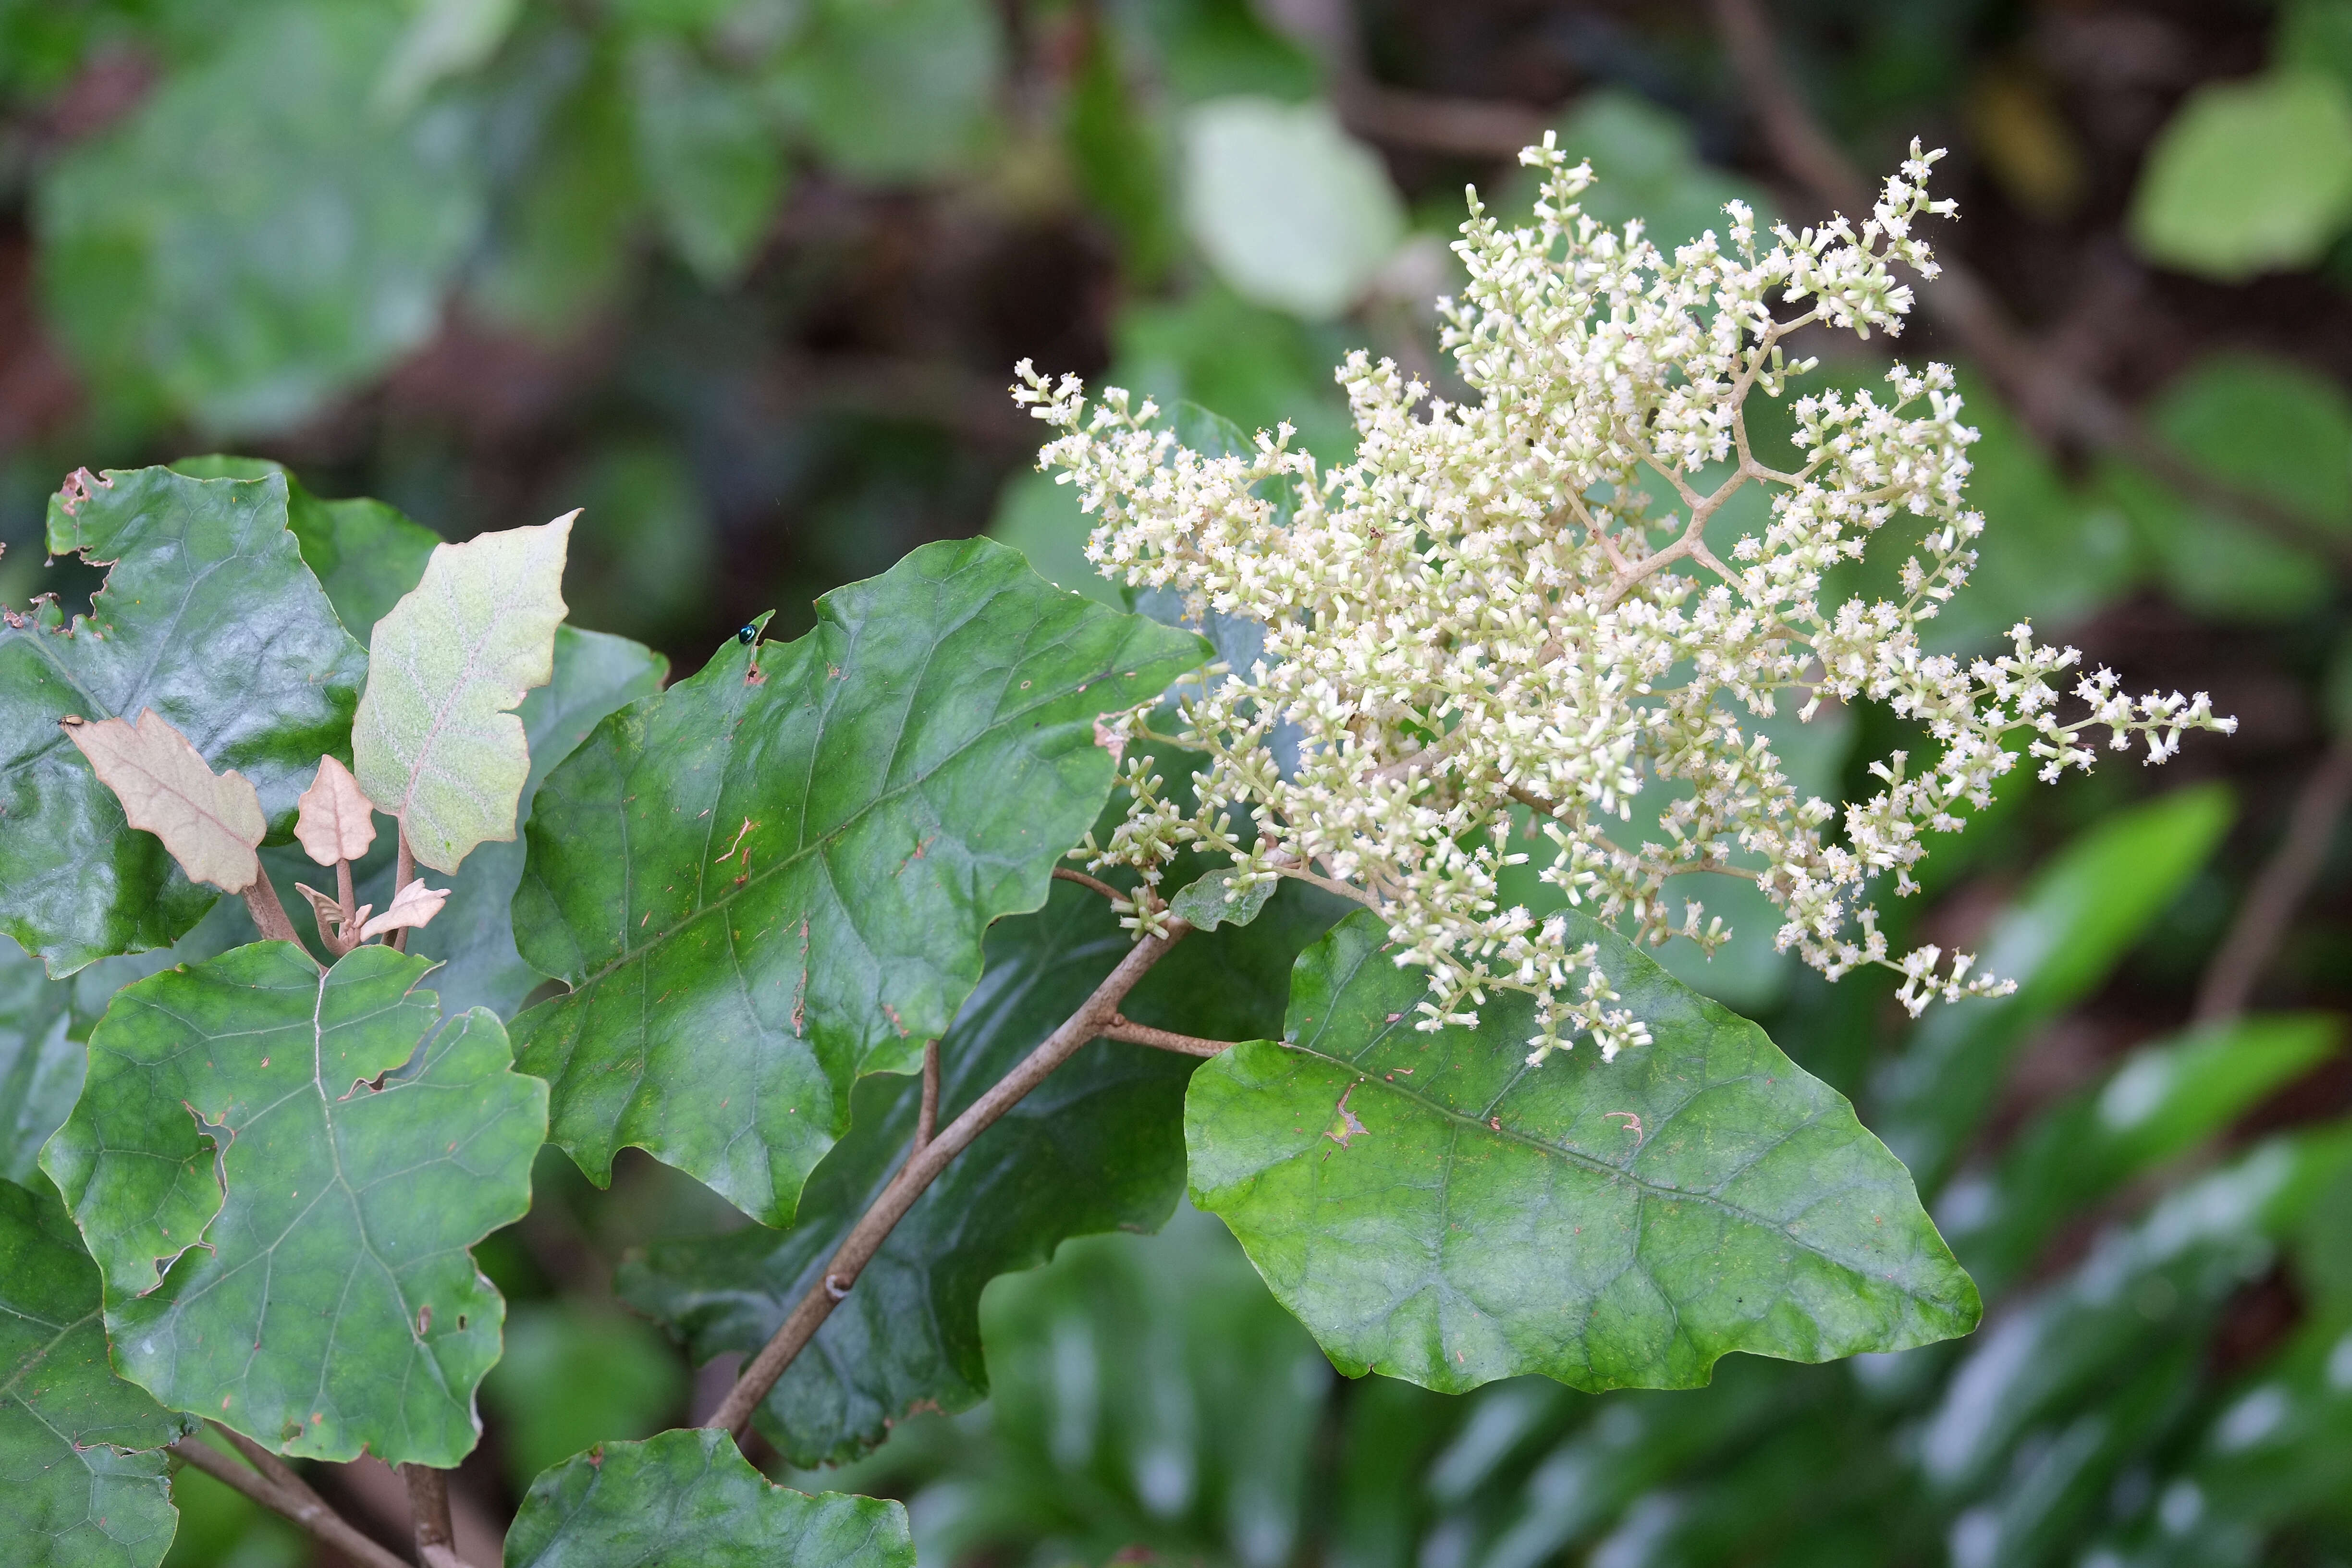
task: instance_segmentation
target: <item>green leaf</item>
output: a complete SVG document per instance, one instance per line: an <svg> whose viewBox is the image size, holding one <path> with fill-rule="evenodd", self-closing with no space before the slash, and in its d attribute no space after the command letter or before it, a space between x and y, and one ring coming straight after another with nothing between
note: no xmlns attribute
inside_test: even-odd
<svg viewBox="0 0 2352 1568"><path fill-rule="evenodd" d="M265 942L125 987L90 1037L89 1076L76 1110L42 1155L108 1279L107 1327L123 1373L176 1408L197 1410L288 1454L350 1460L364 1448L387 1461L453 1466L475 1443L472 1390L498 1353L502 1303L465 1249L530 1206L530 1168L544 1126L545 1087L517 1074L499 1021L480 1009L440 1026L435 994L416 988L432 964L379 945L358 948L324 974L292 944Z"/></svg>
<svg viewBox="0 0 2352 1568"><path fill-rule="evenodd" d="M89 614L68 626L53 600L0 627L0 809L9 827L0 838L0 927L62 976L102 956L170 945L194 925L218 895L187 881L157 838L129 827L117 799L96 777L58 726L68 712L92 721L152 710L185 735L215 770L237 770L255 786L274 838L283 843L320 754L343 752L365 662L287 532L288 492L283 478L199 480L156 467L74 481L49 506L48 550L114 565Z"/></svg>
<svg viewBox="0 0 2352 1568"><path fill-rule="evenodd" d="M1857 1121L1845 1100L1788 1060L1759 1028L1690 992L1604 927L1571 915L1653 1043L1606 1063L1584 1050L1532 1068L1521 1059L1532 1002L1489 994L1479 1028L1420 1034L1412 1024L1423 977L1391 963L1377 917L1355 914L1298 961L1285 1044L1247 1043L1196 1073L1186 1103L1193 1201L1225 1218L1279 1299L1301 1317L1343 1373L1378 1371L1449 1393L1533 1371L1581 1388L1699 1386L1730 1350L1807 1362L1912 1346L1968 1332L1979 1317L1978 1293L1921 1211L1908 1173Z"/></svg>
<svg viewBox="0 0 2352 1568"><path fill-rule="evenodd" d="M215 454L173 460L172 469L191 478L251 479L275 473L285 475L289 499L288 525L297 540L303 562L319 580L341 623L355 639L366 640L375 625L418 581L439 536L383 502L363 498L325 501L310 491L289 472L272 460Z"/></svg>
<svg viewBox="0 0 2352 1568"><path fill-rule="evenodd" d="M608 719L541 788L528 831L529 866L515 901L516 938L524 959L573 989L516 1019L520 1063L553 1086L553 1137L600 1184L620 1145L636 1144L700 1179L758 1219L786 1223L805 1174L848 1126L850 1083L865 1072L913 1070L980 975L982 931L996 917L1043 904L1051 869L1108 799L1114 764L1093 740L1099 714L1148 701L1203 657L1197 639L1052 589L1003 545L981 540L924 546L882 576L821 599L816 629L790 646L727 643L700 673Z"/></svg>
<svg viewBox="0 0 2352 1568"><path fill-rule="evenodd" d="M1224 871L1203 877L1180 889L1170 900L1171 912L1202 931L1213 931L1222 925L1246 926L1256 918L1277 886L1276 879L1265 879L1248 890L1236 894L1231 889L1235 872Z"/></svg>
<svg viewBox="0 0 2352 1568"><path fill-rule="evenodd" d="M833 1493L804 1494L776 1486L751 1467L725 1433L691 1429L665 1432L642 1443L609 1443L575 1457L535 1480L506 1539L507 1568L646 1568L652 1564L693 1564L697 1568L914 1568L916 1557L902 1503Z"/></svg>
<svg viewBox="0 0 2352 1568"><path fill-rule="evenodd" d="M171 1543L176 1522L161 1448L193 1429L194 1423L160 1408L146 1394L112 1374L101 1321L100 1277L47 1181L37 1179L33 1190L0 1181L0 1539L16 1542L9 1560L28 1568L153 1568Z"/></svg>
<svg viewBox="0 0 2352 1568"><path fill-rule="evenodd" d="M1348 135L1328 104L1288 105L1271 99L1239 97L1204 103L1187 111L1183 124L1183 212L1188 232L1220 278L1246 300L1311 320L1330 319L1356 300L1404 237L1403 206L1377 153Z"/></svg>
<svg viewBox="0 0 2352 1568"><path fill-rule="evenodd" d="M2192 92L2150 147L2129 214L2132 237L2141 254L2162 266L2225 282L2242 281L2265 271L2315 264L2352 216L2352 100L2343 84L2324 74L2285 70L2251 79L2209 82Z"/></svg>
<svg viewBox="0 0 2352 1568"><path fill-rule="evenodd" d="M1964 1001L1937 1007L1920 1024L1903 1055L1884 1063L1873 1080L1874 1125L1927 1188L1938 1187L1954 1156L1988 1113L2015 1049L2032 1028L2072 1005L2099 984L2211 856L2234 813L2227 790L2210 785L2179 790L2112 817L2074 842L2038 871L2019 900L1999 918L1980 951L1978 970L2017 982L2017 991L2005 998Z"/></svg>
<svg viewBox="0 0 2352 1568"><path fill-rule="evenodd" d="M686 1402L686 1377L677 1354L650 1325L612 1310L571 1300L520 1303L504 1323L504 1354L482 1384L482 1397L499 1419L501 1457L516 1488L526 1489L535 1476L595 1443L639 1438L656 1432Z"/></svg>
<svg viewBox="0 0 2352 1568"><path fill-rule="evenodd" d="M83 1046L73 1027L72 983L47 980L39 963L11 941L0 936L0 1179L24 1184L31 1177L40 1146L65 1119L79 1091L85 1065Z"/></svg>
<svg viewBox="0 0 2352 1568"><path fill-rule="evenodd" d="M518 952L510 910L525 870L526 847L520 837L478 846L450 882L450 897L433 924L411 932L406 951L442 962L432 979L445 1009L453 1014L479 1005L507 1018L547 979ZM529 823L539 789L551 771L571 754L603 719L626 703L658 691L668 665L664 657L628 639L563 626L555 634L552 680L527 693L518 710L530 748L530 769L520 797L520 821ZM381 910L389 904L393 872L388 865L362 888L360 897Z"/></svg>
<svg viewBox="0 0 2352 1568"><path fill-rule="evenodd" d="M817 0L806 8L804 27L772 71L766 89L775 110L803 136L830 170L855 179L877 182L935 178L971 162L991 141L1003 47L994 10L982 0Z"/></svg>
<svg viewBox="0 0 2352 1568"><path fill-rule="evenodd" d="M918 1408L966 1409L989 1392L979 1316L983 1289L993 1277L1041 1265L1066 1237L1099 1231L1158 1229L1182 1191L1181 1101L1191 1059L1108 1039L1087 1047L977 1140L913 1205L856 1284L756 1412L761 1430L796 1466L838 1463L882 1442L890 1426ZM660 1243L622 1267L622 1299L682 1333L698 1362L728 1351L753 1352L773 1333L908 1154L919 1103L919 1085L879 1074L857 1085L851 1131L813 1174L791 1232L747 1229L714 1239ZM988 932L986 973L941 1043L941 1124L952 1119L1071 1015L1132 945L1101 898L1070 884L1057 884L1045 910L1000 921ZM1188 937L1126 1001L1129 1017L1213 1037L1248 1037L1279 1028L1290 958L1329 921L1335 901L1292 884L1246 943L1234 932Z"/></svg>
<svg viewBox="0 0 2352 1568"><path fill-rule="evenodd" d="M2285 360L2243 353L2208 356L2164 390L2148 414L2157 431L2199 468L2219 479L2272 498L2330 532L2352 533L2352 403L2336 382ZM2261 533L2234 514L2196 503L2152 475L2119 463L2108 473L2107 487L2135 525L2173 599L2202 616L2227 620L2279 621L2303 616L2328 600L2328 571L2316 556Z"/></svg>
<svg viewBox="0 0 2352 1568"><path fill-rule="evenodd" d="M777 139L751 86L731 75L709 69L678 40L652 37L638 40L629 61L636 149L642 180L670 244L705 284L716 288L733 284L751 259L782 196L785 170Z"/></svg>
<svg viewBox="0 0 2352 1568"><path fill-rule="evenodd" d="M479 230L483 195L469 116L444 102L397 120L369 112L379 74L397 46L408 8L379 0L287 0L230 11L225 37L164 81L120 127L72 148L46 169L34 202L49 312L84 371L119 398L146 399L215 430L281 430L428 340L440 326L441 292Z"/></svg>
<svg viewBox="0 0 2352 1568"><path fill-rule="evenodd" d="M560 584L574 512L545 524L483 534L465 543L436 545L420 582L374 627L370 647L370 679L353 721L352 742L357 777L380 809L400 818L417 862L449 875L480 842L511 840L530 761L523 722L512 710L529 690L552 679L552 639L566 613Z"/></svg>

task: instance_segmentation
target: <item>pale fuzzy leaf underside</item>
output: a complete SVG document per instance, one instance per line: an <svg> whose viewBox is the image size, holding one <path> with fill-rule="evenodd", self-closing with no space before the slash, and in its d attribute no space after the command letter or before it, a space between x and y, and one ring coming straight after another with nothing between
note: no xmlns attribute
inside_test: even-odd
<svg viewBox="0 0 2352 1568"><path fill-rule="evenodd" d="M322 755L314 783L298 799L297 838L313 862L331 867L339 860L356 861L364 857L374 842L373 806L349 769L332 755Z"/></svg>
<svg viewBox="0 0 2352 1568"><path fill-rule="evenodd" d="M268 828L254 786L236 771L215 775L186 738L151 709L142 710L135 727L116 717L95 722L68 720L62 728L99 777L118 796L130 826L156 835L191 880L209 883L233 894L251 886L260 872L256 850Z"/></svg>
<svg viewBox="0 0 2352 1568"><path fill-rule="evenodd" d="M373 629L369 681L353 723L353 750L359 784L370 798L401 819L414 855L422 865L450 875L477 844L513 839L518 805L530 766L523 721L512 711L527 691L551 679L553 636L568 612L560 589L574 511L546 524L484 534L468 542L436 546L421 581Z"/></svg>
<svg viewBox="0 0 2352 1568"><path fill-rule="evenodd" d="M362 941L397 929L422 927L428 924L440 911L449 895L448 889L428 888L420 878L408 883L397 891L392 902L383 912L361 921L360 933Z"/></svg>

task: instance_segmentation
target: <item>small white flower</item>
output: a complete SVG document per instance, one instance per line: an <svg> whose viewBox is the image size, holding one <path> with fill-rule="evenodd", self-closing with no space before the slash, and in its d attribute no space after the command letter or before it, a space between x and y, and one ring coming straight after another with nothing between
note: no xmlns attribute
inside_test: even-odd
<svg viewBox="0 0 2352 1568"><path fill-rule="evenodd" d="M1118 388L1089 408L1075 377L1050 384L1024 362L1014 396L1059 432L1040 455L1099 520L1087 550L1105 575L1265 627L1265 656L1244 672L1213 666L1172 736L1152 735L1143 712L1105 721L1132 806L1107 847L1088 839L1077 858L1139 869L1147 891L1124 923L1153 931L1164 865L1187 847L1354 896L1387 920L1399 961L1429 973L1418 1028L1469 1024L1490 992L1534 996L1533 1061L1589 1034L1607 1058L1648 1041L1585 945L1570 946L1565 922L1498 903L1497 873L1548 840L1540 875L1576 905L1643 942L1685 935L1711 952L1732 933L1662 896L1668 878L1699 870L1752 879L1786 916L1774 939L1834 980L1861 963L1895 970L1907 1008L2011 988L1931 946L1895 956L1867 896L1882 877L1907 894L1928 833L1958 833L2022 755L2048 780L2092 763L2091 729L2167 761L2189 729L2231 730L2204 695L2127 698L2105 669L2066 680L2081 658L2012 627L2010 652L1966 662L1923 649L1918 631L1967 581L1985 520L1963 503L1971 443L1948 367L1891 370L1889 396L1800 395L1792 454L1755 451L1743 416L1751 395L1781 401L1813 362L1788 360L1782 340L1806 324L1897 333L1913 298L1891 268L1936 274L1914 220L1953 211L1925 194L1935 154L1916 146L1858 232L1843 217L1758 246L1752 213L1732 203L1727 251L1710 233L1666 256L1633 224L1612 231L1577 205L1592 175L1547 141L1520 158L1546 174L1532 227L1503 228L1473 195L1458 243L1470 286L1439 305L1444 342L1476 401L1452 405L1360 351L1339 369L1360 438L1354 460L1326 474L1282 426L1242 457L1192 452ZM1799 798L1752 718L1868 699L1918 724L1936 747L1917 766L1900 750L1870 766L1880 791L1857 803ZM1823 598L1828 574L1873 545L1904 551L1899 601ZM1142 747L1160 742L1207 753L1190 814L1168 800ZM1706 531L1732 494L1753 484L1770 496L1768 519L1718 557ZM1639 808L1658 833L1632 847L1607 829ZM1297 731L1297 763L1286 775L1271 747L1278 724ZM2062 719L2062 691L2088 710Z"/></svg>

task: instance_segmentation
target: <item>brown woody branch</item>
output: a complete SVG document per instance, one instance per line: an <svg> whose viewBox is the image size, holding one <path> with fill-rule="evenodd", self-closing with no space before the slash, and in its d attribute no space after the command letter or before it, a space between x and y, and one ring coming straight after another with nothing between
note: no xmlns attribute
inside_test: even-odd
<svg viewBox="0 0 2352 1568"><path fill-rule="evenodd" d="M446 1471L424 1464L405 1463L398 1468L407 1488L418 1560L423 1568L468 1568L456 1552Z"/></svg>
<svg viewBox="0 0 2352 1568"><path fill-rule="evenodd" d="M1057 866L1051 873L1053 879L1067 881L1092 890L1115 902L1125 901L1128 897L1112 885L1087 874Z"/></svg>
<svg viewBox="0 0 2352 1568"><path fill-rule="evenodd" d="M2313 886L2341 819L2352 803L2352 732L2338 738L2296 795L2284 837L2259 872L2230 931L2204 973L2193 1016L2200 1022L2232 1017L2242 1013L2284 939L2294 913Z"/></svg>
<svg viewBox="0 0 2352 1568"><path fill-rule="evenodd" d="M897 1224L949 1164L984 1131L1080 1048L1106 1032L1125 996L1150 969L1192 928L1182 921L1171 921L1166 934L1142 938L1082 1005L1025 1058L916 1152L854 1226L818 1279L761 1351L744 1364L733 1386L704 1426L731 1432L740 1442L758 1405L849 1291Z"/></svg>
<svg viewBox="0 0 2352 1568"><path fill-rule="evenodd" d="M193 1435L169 1447L167 1452L300 1526L322 1542L364 1568L412 1568L404 1560L381 1545L335 1512L290 1469L257 1444L215 1424L264 1473L245 1467Z"/></svg>
<svg viewBox="0 0 2352 1568"><path fill-rule="evenodd" d="M2207 474L2158 437L2106 390L2034 342L2011 321L1990 288L1960 260L1942 258L1939 277L1921 281L1922 307L1991 378L2044 440L2069 440L2093 450L2125 455L2202 505L2226 511L2291 547L2318 552L2339 564L2352 564L2352 541L2322 528L2300 510ZM1823 130L1784 70L1774 37L1758 0L1710 0L1716 24L1775 160L1816 200L1848 214L1865 215L1873 203L1873 188Z"/></svg>
<svg viewBox="0 0 2352 1568"><path fill-rule="evenodd" d="M1215 1057L1231 1048L1234 1042L1204 1038L1134 1023L1116 1013L1100 1031L1101 1037L1200 1058Z"/></svg>

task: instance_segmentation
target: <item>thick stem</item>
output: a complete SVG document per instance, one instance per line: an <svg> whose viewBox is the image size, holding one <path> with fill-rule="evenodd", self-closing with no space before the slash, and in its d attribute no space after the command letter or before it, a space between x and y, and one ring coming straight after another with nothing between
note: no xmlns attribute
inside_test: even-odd
<svg viewBox="0 0 2352 1568"><path fill-rule="evenodd" d="M1172 920L1169 934L1143 937L1071 1017L912 1157L855 1226L820 1277L762 1349L742 1368L733 1387L704 1426L732 1432L740 1442L758 1405L850 1289L894 1226L951 1161L1066 1059L1103 1033L1128 992L1192 927Z"/></svg>
<svg viewBox="0 0 2352 1568"><path fill-rule="evenodd" d="M421 1464L405 1463L398 1467L407 1487L417 1554L423 1568L467 1568L455 1550L446 1471Z"/></svg>
<svg viewBox="0 0 2352 1568"><path fill-rule="evenodd" d="M925 1051L919 1119L912 1152L919 1154L930 1143L936 1132L940 1088L940 1061L938 1039L928 1041Z"/></svg>
<svg viewBox="0 0 2352 1568"><path fill-rule="evenodd" d="M256 926L264 939L289 942L300 946L299 939L266 871L241 893Z"/></svg>
<svg viewBox="0 0 2352 1568"><path fill-rule="evenodd" d="M394 898L415 877L415 862L410 845L405 836L404 821L397 824L397 844L393 894ZM404 952L408 928L403 927L394 929L388 940L390 945L396 951Z"/></svg>
<svg viewBox="0 0 2352 1568"><path fill-rule="evenodd" d="M352 1526L305 1487L298 1496L206 1445L199 1436L189 1436L173 1445L167 1452L305 1529L322 1542L364 1568L412 1568L408 1563Z"/></svg>
<svg viewBox="0 0 2352 1568"><path fill-rule="evenodd" d="M354 885L349 859L339 858L336 864L338 900L341 914L343 930L347 932L354 931L356 910Z"/></svg>
<svg viewBox="0 0 2352 1568"><path fill-rule="evenodd" d="M1118 1015L1115 1015L1100 1032L1103 1037L1146 1046L1198 1058L1215 1057L1231 1048L1234 1042L1199 1037L1134 1023Z"/></svg>
<svg viewBox="0 0 2352 1568"><path fill-rule="evenodd" d="M2278 949L2295 913L2321 868L2338 824L2352 803L2352 733L2337 739L2301 789L2292 807L2285 835L2256 877L2232 926L2203 977L2193 1016L2201 1021L2229 1018L2242 1012Z"/></svg>

